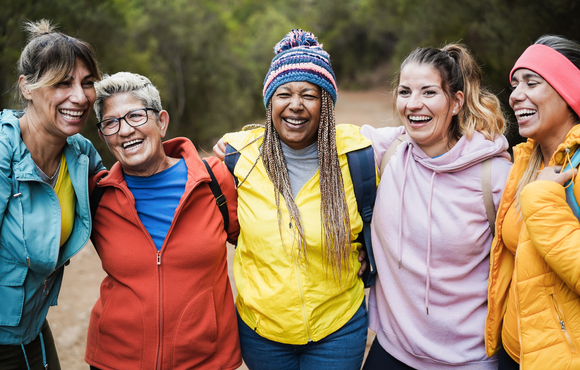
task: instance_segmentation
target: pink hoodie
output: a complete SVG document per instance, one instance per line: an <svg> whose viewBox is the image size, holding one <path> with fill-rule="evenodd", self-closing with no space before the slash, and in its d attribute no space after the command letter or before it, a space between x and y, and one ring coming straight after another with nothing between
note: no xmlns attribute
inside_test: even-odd
<svg viewBox="0 0 580 370"><path fill-rule="evenodd" d="M486 358L484 343L484 327L486 314L489 255L492 238L484 205L481 181L481 162L493 156L491 180L494 204L498 206L511 165L506 137L502 136L493 141L486 140L481 133L475 132L471 140L462 137L450 151L436 158L429 158L410 137L398 147L385 169L379 185L372 224L373 249L379 277L375 286L371 289L369 303L369 325L376 333L380 345L394 357L413 368L424 369L497 369L497 358ZM399 135L404 133L404 127L375 128L365 125L360 133L372 140L378 166L387 149Z"/></svg>

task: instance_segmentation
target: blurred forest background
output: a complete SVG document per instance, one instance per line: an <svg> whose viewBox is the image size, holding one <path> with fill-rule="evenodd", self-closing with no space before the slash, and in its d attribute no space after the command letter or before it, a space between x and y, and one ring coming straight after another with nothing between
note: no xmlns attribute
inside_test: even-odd
<svg viewBox="0 0 580 370"><path fill-rule="evenodd" d="M263 80L273 56L273 47L291 28L300 28L314 32L329 53L341 89L370 89L379 86L390 89L391 78L403 58L416 47L430 45L440 46L448 42L461 41L471 48L483 70L486 83L501 99L505 110L511 115L507 100L509 94L508 73L520 53L542 34L549 33L580 40L579 2L566 0L241 0L2 0L0 15L0 108L15 108L12 91L16 81L15 64L26 41L22 26L24 20L51 19L64 33L81 38L94 46L103 72L131 71L148 76L161 91L164 106L171 114L170 137L181 135L191 138L198 147L210 152L213 144L224 132L238 129L245 124L262 121L264 116L261 94ZM109 154L96 134L94 116L82 133L92 139L102 154ZM512 132L509 136L511 143L520 139ZM112 163L111 156L104 158L107 165Z"/></svg>

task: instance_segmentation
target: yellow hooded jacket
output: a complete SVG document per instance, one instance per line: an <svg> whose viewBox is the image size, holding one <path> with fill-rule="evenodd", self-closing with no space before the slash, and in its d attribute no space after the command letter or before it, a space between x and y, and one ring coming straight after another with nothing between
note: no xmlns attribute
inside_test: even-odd
<svg viewBox="0 0 580 370"><path fill-rule="evenodd" d="M256 129L251 131L226 134L223 140L242 153L233 171L240 183L250 174L238 190L238 215L241 229L236 249L233 269L238 292L236 306L242 320L260 335L270 340L290 344L305 344L311 341L319 341L342 327L358 310L364 298L363 283L357 274L360 267L358 260L359 243L353 243L354 251L350 259L351 273L343 272L341 282L332 277L332 271L324 266L321 245L321 200L318 171L301 189L295 200L300 212L308 246L307 255L308 263L303 265L296 264L291 255L291 248L297 248L293 245L288 212L284 199L280 197L282 233L284 239L282 242L278 224L274 188L260 159L255 168L251 170L258 156L262 138L245 147L249 143L263 135L264 129ZM362 230L363 224L359 214L347 161L346 153L370 146L371 142L359 133L360 128L352 125L336 125L337 150L343 178L351 225L351 240L354 241Z"/></svg>
<svg viewBox="0 0 580 370"><path fill-rule="evenodd" d="M521 195L520 201L525 225L521 231L515 258L506 248L502 239L502 227L506 212L515 199L517 183L522 176L529 161L534 142L529 141L514 147L514 164L511 170L498 212L495 236L491 250L491 263L488 290L488 311L485 332L485 343L488 356L497 353L502 345L501 336L502 322L507 303L507 292L513 275L516 283L516 309L518 321L520 348L520 368L528 370L537 369L580 369L580 306L580 224L567 204L564 187L549 181L536 181L527 185ZM550 166L564 164L567 149L573 154L580 144L580 124L568 132L564 143L559 145L549 162ZM575 177L574 190L576 201L580 200L580 174Z"/></svg>

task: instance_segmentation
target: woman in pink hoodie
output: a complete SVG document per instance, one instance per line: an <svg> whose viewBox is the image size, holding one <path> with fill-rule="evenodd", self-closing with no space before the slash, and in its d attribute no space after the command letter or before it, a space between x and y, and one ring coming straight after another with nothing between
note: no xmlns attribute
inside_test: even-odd
<svg viewBox="0 0 580 370"><path fill-rule="evenodd" d="M486 313L490 247L493 237L490 225L501 196L511 164L507 153L508 143L504 136L505 122L498 99L483 86L480 70L474 58L464 45L451 44L441 48L419 48L410 54L401 65L394 89L395 103L404 126L376 129L365 125L360 132L372 140L377 162L384 167L375 204L372 235L374 253L379 277L370 294L369 309L370 328L378 333L363 369L497 369L497 359L486 357L484 345L484 328ZM484 203L485 196L489 198L487 208Z"/></svg>

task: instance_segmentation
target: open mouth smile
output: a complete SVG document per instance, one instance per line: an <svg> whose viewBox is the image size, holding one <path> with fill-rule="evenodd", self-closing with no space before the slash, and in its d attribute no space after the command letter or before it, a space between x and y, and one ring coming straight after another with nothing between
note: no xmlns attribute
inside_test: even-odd
<svg viewBox="0 0 580 370"><path fill-rule="evenodd" d="M284 121L289 124L293 126L298 126L302 125L307 122L309 121L305 119L300 119L284 118Z"/></svg>
<svg viewBox="0 0 580 370"><path fill-rule="evenodd" d="M425 125L432 121L433 117L426 116L422 115L408 115L407 117L411 125L415 125L420 126Z"/></svg>
<svg viewBox="0 0 580 370"><path fill-rule="evenodd" d="M519 109L514 112L514 113L518 121L527 119L528 118L536 114L537 112L536 110L528 109Z"/></svg>
<svg viewBox="0 0 580 370"><path fill-rule="evenodd" d="M60 109L59 112L60 113L64 116L64 119L69 120L77 120L81 118L85 112L84 110L82 111L70 110L64 109Z"/></svg>
<svg viewBox="0 0 580 370"><path fill-rule="evenodd" d="M143 139L135 139L130 141L122 143L122 148L125 150L130 150L139 148L143 142Z"/></svg>

